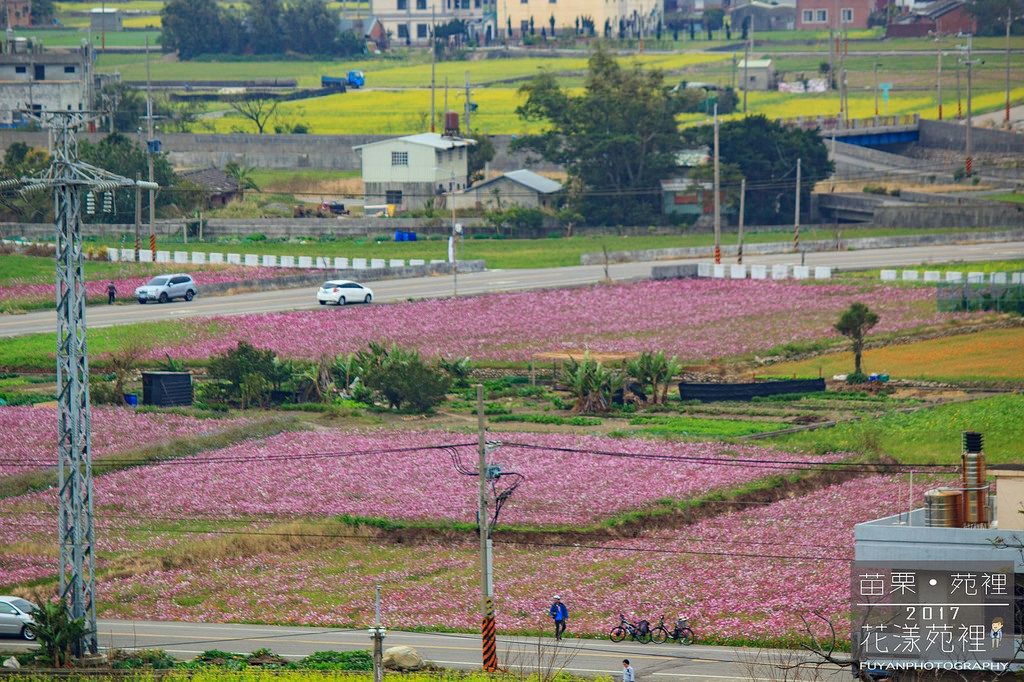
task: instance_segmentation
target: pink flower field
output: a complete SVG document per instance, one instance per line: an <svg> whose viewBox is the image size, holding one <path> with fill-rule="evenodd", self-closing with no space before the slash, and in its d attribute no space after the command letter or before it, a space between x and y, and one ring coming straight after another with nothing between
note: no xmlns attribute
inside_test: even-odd
<svg viewBox="0 0 1024 682"><path fill-rule="evenodd" d="M627 540L596 537L592 543L570 545L508 544L496 539L494 565L499 630L508 633L545 632L550 624L546 612L552 594L560 593L570 609L569 633L601 637L616 621L616 613L652 619L687 614L701 642L788 642L803 635L800 616L818 610L831 619L841 639L848 637L849 572L854 524L895 513L899 487L907 483L897 478L871 476L800 497L724 515L674 531L665 531ZM265 555L215 561L201 567L107 581L99 586L103 616L177 620L271 622L360 627L371 621L375 583L383 585L383 621L388 627L448 627L471 631L478 627L475 542L420 546L376 545L350 540L338 549L314 554ZM271 602L260 597L267 594L281 595Z"/></svg>
<svg viewBox="0 0 1024 682"><path fill-rule="evenodd" d="M342 311L319 309L299 312L219 317L214 325L195 323L187 345L188 357L202 359L224 352L242 339L285 356L315 359L361 350L371 341L382 340L416 348L425 356L468 357L474 360L529 361L540 353L557 353L585 349L603 352L662 350L685 361L702 361L770 348L792 342L809 341L836 335L832 327L840 311L856 300L865 303L882 318L874 332L879 333L947 322L955 316L935 312L934 293L926 288L905 289L877 286L865 290L853 286L796 284L792 282L689 279L612 285L358 307ZM156 348L151 355L160 356L171 348Z"/></svg>
<svg viewBox="0 0 1024 682"><path fill-rule="evenodd" d="M237 266L225 266L207 270L192 270L195 266L167 263L166 272L189 272L199 286L225 282L262 279L302 273L307 271L294 269L256 268ZM0 300L11 302L27 303L52 302L55 298L55 284L51 282L44 284L14 284L0 287ZM131 300L136 288L148 282L154 275L119 278L114 279L118 300ZM93 279L86 282L86 294L89 299L106 299L109 279Z"/></svg>
<svg viewBox="0 0 1024 682"><path fill-rule="evenodd" d="M246 442L200 456L117 472L96 479L94 485L98 509L114 508L141 518L156 516L240 518L350 515L393 519L468 522L475 520L477 478L457 473L448 450L425 448L454 443L465 466L476 468L476 444L474 438L445 432L317 432L283 433L261 441ZM770 465L780 460L820 464L839 457L804 457L760 447L547 434L491 434L491 438L538 447L505 446L491 456L505 471L521 473L526 477L502 510L501 522L507 525L588 524L632 509L649 507L661 499L680 501L716 489L732 487L790 469L791 465ZM587 454L596 450L654 455L725 458L726 464L689 461L663 461ZM769 467L728 465L737 459L768 461ZM559 452L549 448L574 448L585 452Z"/></svg>
<svg viewBox="0 0 1024 682"><path fill-rule="evenodd" d="M107 454L158 442L215 432L240 421L201 419L175 414L141 413L128 408L110 407L92 407L91 414L93 456L99 458ZM0 442L4 443L4 453L0 461L0 476L6 476L34 469L57 466L57 449L58 409L54 407L0 407Z"/></svg>

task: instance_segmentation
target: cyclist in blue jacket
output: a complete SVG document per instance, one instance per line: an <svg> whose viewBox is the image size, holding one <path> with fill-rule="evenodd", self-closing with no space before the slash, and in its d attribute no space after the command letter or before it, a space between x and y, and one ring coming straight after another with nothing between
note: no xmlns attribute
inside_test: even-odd
<svg viewBox="0 0 1024 682"><path fill-rule="evenodd" d="M555 627L555 637L556 641L561 640L562 635L567 627L565 622L568 618L568 613L567 608L562 602L559 596L555 595L554 601L549 610L549 612L554 621Z"/></svg>

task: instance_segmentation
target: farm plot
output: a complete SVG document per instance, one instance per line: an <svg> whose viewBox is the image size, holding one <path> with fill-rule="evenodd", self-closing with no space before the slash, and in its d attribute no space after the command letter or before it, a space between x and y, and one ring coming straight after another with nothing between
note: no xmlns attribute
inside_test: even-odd
<svg viewBox="0 0 1024 682"><path fill-rule="evenodd" d="M897 512L898 489L907 482L891 477L872 477L841 484L797 498L727 514L687 527L626 540L603 537L570 546L549 541L513 544L496 539L494 563L498 626L503 632L528 634L546 631L548 595L559 592L572 608L571 635L603 636L619 612L646 618L682 613L689 615L703 642L790 644L804 635L800 617L818 610L832 620L841 639L848 633L849 567L854 524ZM362 626L372 617L374 585L383 585L383 622L390 627L454 628L471 631L478 626L475 541L405 546L338 538L340 546L325 550L224 557L198 565L101 581L99 592L104 598L99 611L104 617L291 623L311 625ZM272 603L261 597L266 594L280 595Z"/></svg>
<svg viewBox="0 0 1024 682"><path fill-rule="evenodd" d="M92 434L91 439L93 458L100 459L107 455L161 442L212 433L230 426L242 424L247 420L198 419L193 417L170 413L146 413L124 408L110 407L93 407L91 411ZM0 408L0 442L4 443L4 456L0 463L0 478L38 469L55 468L57 464L57 450L58 409L54 407L31 407L17 406Z"/></svg>
<svg viewBox="0 0 1024 682"><path fill-rule="evenodd" d="M964 314L936 313L932 292L880 286L809 285L769 281L673 280L403 303L354 309L341 316L323 310L213 318L216 324L192 323L188 344L183 349L156 347L151 354L161 358L165 352L186 352L188 358L205 359L233 347L240 338L284 356L314 359L362 350L370 341L383 340L418 349L423 355L468 356L475 361L531 361L540 353L598 352L629 353L657 348L686 362L700 362L838 336L832 327L840 311L856 300L865 303L882 317L875 334L946 323Z"/></svg>

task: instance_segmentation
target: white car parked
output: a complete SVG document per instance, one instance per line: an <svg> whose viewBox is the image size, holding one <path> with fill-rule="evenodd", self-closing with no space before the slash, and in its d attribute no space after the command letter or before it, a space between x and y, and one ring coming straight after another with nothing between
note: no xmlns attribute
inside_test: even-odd
<svg viewBox="0 0 1024 682"><path fill-rule="evenodd" d="M184 274L172 274L168 275L161 275L153 278L145 285L138 287L135 291L135 297L141 305L149 301L156 301L160 303L164 303L177 298L182 298L187 301L191 301L198 292L197 286L191 276Z"/></svg>
<svg viewBox="0 0 1024 682"><path fill-rule="evenodd" d="M19 636L27 640L33 640L37 637L26 626L34 622L31 613L36 609L36 605L29 601L18 597L10 596L0 596L0 634Z"/></svg>
<svg viewBox="0 0 1024 682"><path fill-rule="evenodd" d="M339 305L345 305L349 303L371 303L373 298L373 291L365 286L356 282L348 280L330 280L321 285L317 292L317 300L322 305L333 303Z"/></svg>

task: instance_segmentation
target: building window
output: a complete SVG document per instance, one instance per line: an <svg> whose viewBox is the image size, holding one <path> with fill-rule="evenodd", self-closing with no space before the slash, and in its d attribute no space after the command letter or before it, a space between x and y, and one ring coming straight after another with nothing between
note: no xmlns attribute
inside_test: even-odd
<svg viewBox="0 0 1024 682"><path fill-rule="evenodd" d="M842 8L841 11L841 19L842 23L853 23L853 8Z"/></svg>
<svg viewBox="0 0 1024 682"><path fill-rule="evenodd" d="M408 10L408 0L397 0L397 9L400 11Z"/></svg>
<svg viewBox="0 0 1024 682"><path fill-rule="evenodd" d="M72 74L76 72L76 67L74 66L69 65L64 67L64 73L70 73Z"/></svg>
<svg viewBox="0 0 1024 682"><path fill-rule="evenodd" d="M824 9L819 9L815 11L816 13L816 23L828 23L828 11Z"/></svg>
<svg viewBox="0 0 1024 682"><path fill-rule="evenodd" d="M417 0L416 3L416 9L419 10L425 10L427 9L427 5L426 0Z"/></svg>
<svg viewBox="0 0 1024 682"><path fill-rule="evenodd" d="M407 39L409 36L409 30L408 25L404 24L397 24L397 34L399 39Z"/></svg>
<svg viewBox="0 0 1024 682"><path fill-rule="evenodd" d="M18 73L27 73L27 70L25 66L16 66L15 68L15 72Z"/></svg>
<svg viewBox="0 0 1024 682"><path fill-rule="evenodd" d="M391 166L409 166L408 157L408 152L402 151L391 151Z"/></svg>
<svg viewBox="0 0 1024 682"><path fill-rule="evenodd" d="M399 205L402 203L403 193L401 190L386 190L385 200L387 204Z"/></svg>
<svg viewBox="0 0 1024 682"><path fill-rule="evenodd" d="M428 37L428 24L417 24L416 29L417 34L417 38L424 39Z"/></svg>

